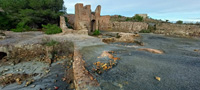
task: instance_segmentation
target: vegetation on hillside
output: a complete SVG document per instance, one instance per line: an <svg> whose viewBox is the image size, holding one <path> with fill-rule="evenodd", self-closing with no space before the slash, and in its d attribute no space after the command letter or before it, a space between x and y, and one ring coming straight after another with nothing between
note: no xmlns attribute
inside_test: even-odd
<svg viewBox="0 0 200 90"><path fill-rule="evenodd" d="M128 17L127 16L126 21L130 21L141 22L143 21L143 17L138 15L137 13L136 15L130 18Z"/></svg>
<svg viewBox="0 0 200 90"><path fill-rule="evenodd" d="M175 22L177 23L175 24L183 24L183 21L179 20Z"/></svg>
<svg viewBox="0 0 200 90"><path fill-rule="evenodd" d="M45 25L49 23L52 24L58 24L59 20L59 16L65 13L60 11L65 7L63 7L64 1L62 0L0 0L0 6L4 11L5 12L0 12L0 29L7 30L11 30L19 32L28 30L42 28L42 25ZM14 28L16 29L13 29Z"/></svg>

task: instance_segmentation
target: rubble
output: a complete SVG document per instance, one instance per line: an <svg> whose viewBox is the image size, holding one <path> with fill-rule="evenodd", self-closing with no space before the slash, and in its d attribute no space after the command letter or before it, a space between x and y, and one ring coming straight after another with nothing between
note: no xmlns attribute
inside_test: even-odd
<svg viewBox="0 0 200 90"><path fill-rule="evenodd" d="M97 58L101 58L108 57L110 59L108 63L103 63L99 61L95 63L92 64L96 66L96 67L92 69L92 71L98 73L96 74L101 74L105 71L109 71L108 70L113 68L113 67L117 65L117 60L120 60L120 58L112 56L114 55L111 55L114 54L114 51L103 51L103 52L100 57ZM113 53L111 54L109 53Z"/></svg>
<svg viewBox="0 0 200 90"><path fill-rule="evenodd" d="M156 76L155 79L159 81L161 80L161 78Z"/></svg>
<svg viewBox="0 0 200 90"><path fill-rule="evenodd" d="M116 33L116 36L115 37L105 38L102 39L102 42L107 43L121 42L124 43L135 43L141 46L144 46L144 43L140 41L139 42L136 38L140 37L140 35L139 34L125 33Z"/></svg>
<svg viewBox="0 0 200 90"><path fill-rule="evenodd" d="M23 81L28 79L32 77L33 76L39 75L37 74L5 74L7 75L0 76L0 85L4 86L9 84L16 83L20 85L21 85ZM27 83L28 86L30 83Z"/></svg>

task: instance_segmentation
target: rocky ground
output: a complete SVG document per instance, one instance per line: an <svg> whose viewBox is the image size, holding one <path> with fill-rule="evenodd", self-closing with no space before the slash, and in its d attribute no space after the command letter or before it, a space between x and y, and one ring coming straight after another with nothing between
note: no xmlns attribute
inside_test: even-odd
<svg viewBox="0 0 200 90"><path fill-rule="evenodd" d="M162 35L148 34L141 34L140 42L144 42L144 47L133 43L112 43L105 45L99 45L86 47L81 50L83 57L87 63L87 67L94 75L99 82L102 90L130 90L134 89L139 90L196 90L200 89L199 84L200 84L199 80L200 68L199 69L200 63L200 53L199 51L200 39L190 38L185 38L167 37ZM96 69L96 62L107 63L111 60L109 56L105 58L99 58L106 50L115 57L121 58L115 62L117 65L108 70L103 70L103 73L99 74L98 72L94 72L93 69ZM159 53L154 53L154 49L157 52Z"/></svg>
<svg viewBox="0 0 200 90"><path fill-rule="evenodd" d="M51 53L47 55L51 60L51 64L48 62L46 62L46 55L46 51L50 52L52 48L51 47L53 46L45 46L44 42L47 42L45 41L46 39L53 40L58 42L72 42L77 45L77 49L81 48L85 46L98 44L102 44L98 38L94 38L89 36L81 35L75 35L71 34L65 35L46 35L41 32L29 32L21 33L5 32L7 38L0 40L0 44L1 48L0 52L9 51L4 53L10 53L10 56L16 56L11 59L1 60L0 74L1 74L0 80L1 88L3 90L28 90L26 89L35 90L40 90L38 89L47 90L45 89L52 90L58 88L62 90L69 89L73 89L76 87L73 83L73 73L72 69L73 57L74 56L70 57L71 53L65 53L66 55L59 57L53 60L52 61L52 56ZM57 50L60 48L64 50L59 50L63 53L65 49L66 51L65 52L69 52L75 48L73 47L72 47L70 43L60 43L63 45L53 47ZM34 56L33 57L35 51L36 54L42 54L37 52L40 52L44 50L44 60L39 58L42 56ZM13 55L10 51L19 53L17 54ZM37 49L41 47L42 47L41 50ZM47 51L45 47L49 47L47 49ZM31 59L27 57L31 57L33 59ZM20 61L16 63L15 64L16 61ZM33 54L30 54L31 51ZM47 45L49 44L48 42ZM36 49L34 48L37 47ZM34 81L29 81L32 80Z"/></svg>
<svg viewBox="0 0 200 90"><path fill-rule="evenodd" d="M199 69L200 63L199 64L200 56L200 39L167 37L162 35L148 34L136 34L112 32L103 32L103 34L97 37L82 35L69 34L65 35L46 35L41 32L31 32L19 33L5 32L6 37L0 40L0 46L3 47L9 48L9 50L14 50L13 47L27 48L28 44L28 50L35 51L30 49L39 44L44 50L43 58L45 55L44 61L38 59L42 55L36 56L38 57L27 61L28 58L20 58L21 62L15 63L10 62L11 60L0 61L1 62L0 71L0 82L1 86L0 89L5 90L71 90L76 89L101 90L133 90L131 89L142 90L146 89L155 90L170 90L168 89L177 90L199 90L200 71ZM48 47L49 43L43 44L46 39L53 40L59 42L71 42L74 44L62 43L60 47L61 51L58 47L56 50L60 50L61 52L76 51L72 53L64 53L64 56L60 54L61 58L54 59L51 53L49 54L44 54L53 50L54 50L52 46ZM45 61L47 56L51 61L50 63ZM6 52L5 48L0 48L0 53L2 49ZM10 63L5 64L6 61ZM12 48L8 47L12 45ZM13 61L16 61L16 57Z"/></svg>

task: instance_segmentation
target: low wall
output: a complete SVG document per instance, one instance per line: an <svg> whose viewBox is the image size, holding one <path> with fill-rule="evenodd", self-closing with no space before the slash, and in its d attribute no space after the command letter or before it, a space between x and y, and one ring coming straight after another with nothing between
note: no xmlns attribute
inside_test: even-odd
<svg viewBox="0 0 200 90"><path fill-rule="evenodd" d="M189 36L196 37L200 37L200 25L190 25L178 24L164 23L160 23L156 25L156 29L155 33L160 34L170 35L175 36L182 36L184 37L187 36L185 37Z"/></svg>
<svg viewBox="0 0 200 90"><path fill-rule="evenodd" d="M139 31L144 29L148 29L148 24L143 22L112 22L112 29L113 31L128 32L139 32Z"/></svg>

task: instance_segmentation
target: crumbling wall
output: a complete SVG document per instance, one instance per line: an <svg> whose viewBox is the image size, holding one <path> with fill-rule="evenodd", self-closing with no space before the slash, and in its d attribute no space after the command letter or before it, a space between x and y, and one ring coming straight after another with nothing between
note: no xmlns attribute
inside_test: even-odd
<svg viewBox="0 0 200 90"><path fill-rule="evenodd" d="M148 24L144 22L112 22L112 31L128 32L139 32L139 31L144 29L148 29Z"/></svg>
<svg viewBox="0 0 200 90"><path fill-rule="evenodd" d="M190 25L178 24L164 23L160 23L156 25L156 29L155 33L160 34L170 35L177 36L184 36L182 37L189 36L195 36L199 37L200 35L200 25Z"/></svg>
<svg viewBox="0 0 200 90"><path fill-rule="evenodd" d="M112 28L112 23L110 21L110 16L108 15L104 16L101 16L99 19L99 30L111 30Z"/></svg>
<svg viewBox="0 0 200 90"><path fill-rule="evenodd" d="M74 28L75 16L75 14L68 14L64 16L67 17L68 21L67 19L68 22L67 23L71 26L73 27L71 28ZM68 28L70 28L69 26Z"/></svg>
<svg viewBox="0 0 200 90"><path fill-rule="evenodd" d="M63 32L69 28L66 26L65 17L61 16L60 17L60 28L61 28Z"/></svg>
<svg viewBox="0 0 200 90"><path fill-rule="evenodd" d="M85 29L89 30L89 32L93 31L97 29L99 29L99 21L100 17L101 7L100 5L98 6L97 7L95 11L96 12L91 12L91 6L89 5L83 6L83 4L81 3L79 3L75 5L75 12L74 25L74 29L76 30L80 30Z"/></svg>
<svg viewBox="0 0 200 90"><path fill-rule="evenodd" d="M83 4L81 3L79 3L75 5L75 16L74 29L76 30L80 30L85 28L90 29L91 28L90 25L91 17L90 19L91 13L91 6L89 5L83 6Z"/></svg>

